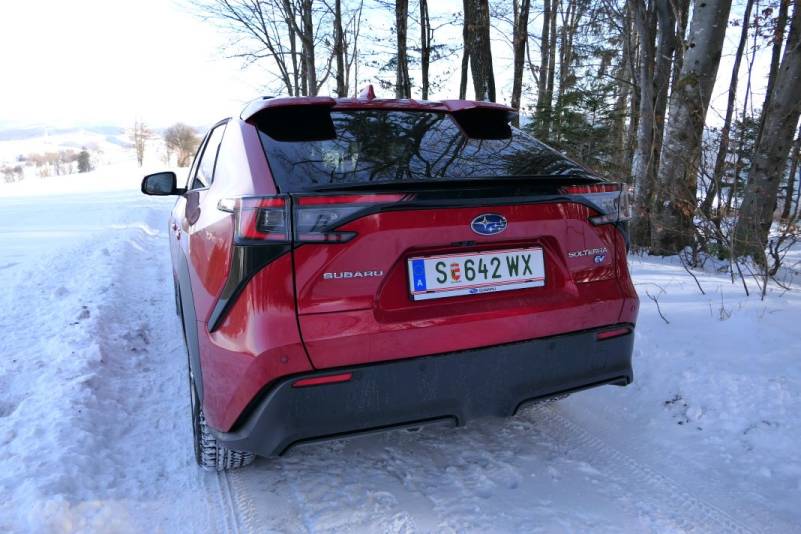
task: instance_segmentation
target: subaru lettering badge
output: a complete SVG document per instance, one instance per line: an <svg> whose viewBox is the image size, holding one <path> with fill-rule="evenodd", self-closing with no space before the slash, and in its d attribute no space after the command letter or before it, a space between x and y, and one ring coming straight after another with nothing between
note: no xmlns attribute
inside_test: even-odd
<svg viewBox="0 0 801 534"><path fill-rule="evenodd" d="M471 229L476 233L480 235L493 235L503 232L507 227L507 222L506 218L498 214L482 214L473 219L471 223Z"/></svg>

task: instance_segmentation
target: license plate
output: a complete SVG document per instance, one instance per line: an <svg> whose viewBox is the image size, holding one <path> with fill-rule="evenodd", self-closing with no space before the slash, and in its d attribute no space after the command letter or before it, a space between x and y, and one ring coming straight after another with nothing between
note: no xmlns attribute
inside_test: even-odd
<svg viewBox="0 0 801 534"><path fill-rule="evenodd" d="M545 282L544 263L542 247L512 249L474 253L408 258L408 271L410 292L414 300L421 300L504 291L543 286Z"/></svg>

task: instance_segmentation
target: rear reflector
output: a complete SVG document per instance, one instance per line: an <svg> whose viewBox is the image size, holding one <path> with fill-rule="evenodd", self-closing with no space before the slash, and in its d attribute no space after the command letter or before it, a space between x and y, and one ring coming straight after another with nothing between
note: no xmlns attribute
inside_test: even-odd
<svg viewBox="0 0 801 534"><path fill-rule="evenodd" d="M340 374L330 375L301 379L292 383L292 388L297 388L315 386L328 384L345 382L350 381L352 377L352 373L344 373Z"/></svg>
<svg viewBox="0 0 801 534"><path fill-rule="evenodd" d="M600 341L629 334L633 330L629 327L621 327L617 328L603 331L597 333L596 338L597 341Z"/></svg>

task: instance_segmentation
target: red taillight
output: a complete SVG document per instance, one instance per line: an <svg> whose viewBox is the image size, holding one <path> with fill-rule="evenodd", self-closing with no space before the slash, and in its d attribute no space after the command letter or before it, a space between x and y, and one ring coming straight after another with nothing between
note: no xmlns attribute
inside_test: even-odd
<svg viewBox="0 0 801 534"><path fill-rule="evenodd" d="M303 379L298 380L292 383L292 388L298 388L329 384L345 382L352 380L352 373L342 373L340 374L322 376Z"/></svg>
<svg viewBox="0 0 801 534"><path fill-rule="evenodd" d="M632 329L629 327L621 327L602 331L596 334L596 340L600 341L621 336L626 335L632 332Z"/></svg>
<svg viewBox="0 0 801 534"><path fill-rule="evenodd" d="M302 196L292 200L288 197L248 197L224 199L217 204L220 210L234 213L236 218L236 239L238 243L249 243L264 241L290 242L294 238L295 243L339 243L348 241L356 236L355 232L337 231L336 228L374 209L379 205L396 203L407 197L403 194L356 194L348 195Z"/></svg>
<svg viewBox="0 0 801 534"><path fill-rule="evenodd" d="M392 204L405 199L405 194L354 194L345 195L304 196L297 198L294 211L295 241L306 243L338 243L348 241L357 235L353 232L339 231L335 229L355 218L375 209L379 205Z"/></svg>
<svg viewBox="0 0 801 534"><path fill-rule="evenodd" d="M237 242L267 241L290 242L290 228L289 199L285 197L245 197L232 199L223 199L217 204L220 210L235 213L236 237Z"/></svg>
<svg viewBox="0 0 801 534"><path fill-rule="evenodd" d="M600 184L574 185L562 187L562 193L576 198L580 201L590 203L600 214L589 219L596 224L617 223L631 219L632 196L633 192L630 187L617 183L602 183Z"/></svg>

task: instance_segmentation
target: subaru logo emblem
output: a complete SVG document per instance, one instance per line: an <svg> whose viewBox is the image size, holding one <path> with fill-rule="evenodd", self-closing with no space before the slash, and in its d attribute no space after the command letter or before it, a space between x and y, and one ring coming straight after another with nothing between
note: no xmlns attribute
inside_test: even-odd
<svg viewBox="0 0 801 534"><path fill-rule="evenodd" d="M480 235L493 235L503 232L507 227L507 222L506 218L498 214L483 214L474 218L471 223L471 229L476 233Z"/></svg>

